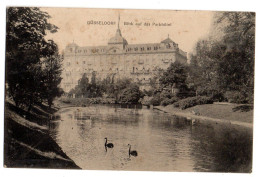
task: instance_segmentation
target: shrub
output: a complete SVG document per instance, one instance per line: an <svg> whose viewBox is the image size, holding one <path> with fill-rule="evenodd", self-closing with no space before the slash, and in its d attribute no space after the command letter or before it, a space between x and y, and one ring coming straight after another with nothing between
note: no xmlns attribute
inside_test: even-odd
<svg viewBox="0 0 260 177"><path fill-rule="evenodd" d="M151 103L151 99L152 101L153 97L145 96L141 99L140 100L141 104L146 105L150 105Z"/></svg>
<svg viewBox="0 0 260 177"><path fill-rule="evenodd" d="M119 102L121 103L134 104L138 103L138 102L143 95L140 90L138 85L133 84L128 87L124 89L120 95Z"/></svg>
<svg viewBox="0 0 260 177"><path fill-rule="evenodd" d="M175 105L172 106L177 107L181 108L179 109L184 109L198 105L205 104L211 104L213 103L213 99L209 97L203 96L199 96L197 97L190 97L179 101L173 104Z"/></svg>
<svg viewBox="0 0 260 177"><path fill-rule="evenodd" d="M161 103L162 106L166 106L172 103L169 101L172 101L168 98L166 98L162 100Z"/></svg>
<svg viewBox="0 0 260 177"><path fill-rule="evenodd" d="M233 103L239 103L237 104L243 103L247 103L249 99L246 95L238 91L227 91L225 94L226 99L227 97L228 102Z"/></svg>
<svg viewBox="0 0 260 177"><path fill-rule="evenodd" d="M174 103L178 101L178 98L176 97L171 97L173 98L168 99L170 98L165 98L161 101L161 105L164 106L166 106Z"/></svg>
<svg viewBox="0 0 260 177"><path fill-rule="evenodd" d="M168 90L163 90L160 94L160 99L162 100L168 98L169 99L173 97L174 95Z"/></svg>
<svg viewBox="0 0 260 177"><path fill-rule="evenodd" d="M172 104L180 100L179 99L178 97L172 97L170 100L171 105Z"/></svg>
<svg viewBox="0 0 260 177"><path fill-rule="evenodd" d="M152 98L150 102L151 104L151 105L155 106L159 106L161 102L160 95L158 94L156 95Z"/></svg>
<svg viewBox="0 0 260 177"><path fill-rule="evenodd" d="M174 103L173 102L173 107L174 107L178 108L179 106L179 101Z"/></svg>

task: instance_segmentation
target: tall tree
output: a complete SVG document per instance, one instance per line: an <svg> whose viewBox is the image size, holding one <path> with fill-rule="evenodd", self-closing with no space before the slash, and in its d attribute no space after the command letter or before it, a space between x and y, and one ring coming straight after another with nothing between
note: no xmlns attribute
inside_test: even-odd
<svg viewBox="0 0 260 177"><path fill-rule="evenodd" d="M48 55L52 55L56 51L49 51L48 48L49 43L45 40L45 36L47 31L56 32L58 28L54 25L47 22L50 17L47 13L43 12L38 8L24 7L8 7L7 10L6 39L6 80L8 87L8 92L18 106L22 104L27 105L29 110L30 110L32 104L40 100L41 96L40 91L43 84L41 81L41 69L40 58L44 58Z"/></svg>
<svg viewBox="0 0 260 177"><path fill-rule="evenodd" d="M189 86L195 90L197 95L205 95L212 96L217 93L221 92L220 87L218 80L218 75L217 71L218 65L218 58L222 56L221 55L224 49L220 45L220 44L215 41L210 40L212 39L208 39L206 40L202 40L198 41L195 50L194 54L191 54L190 60L188 81L189 85Z"/></svg>
<svg viewBox="0 0 260 177"><path fill-rule="evenodd" d="M76 93L79 95L83 95L81 96L86 97L88 93L90 86L89 80L86 73L85 72L80 80L79 79L78 85L79 89L77 90L81 93Z"/></svg>
<svg viewBox="0 0 260 177"><path fill-rule="evenodd" d="M222 37L221 39L226 46L226 50L220 59L220 64L218 70L224 81L224 86L229 90L233 90L242 92L247 94L248 97L253 97L254 85L254 70L255 48L255 13L251 12L220 12L216 14L215 24L222 32Z"/></svg>
<svg viewBox="0 0 260 177"><path fill-rule="evenodd" d="M43 58L41 62L42 66L42 76L43 80L42 81L44 85L44 86L42 89L42 94L45 100L46 99L47 101L50 109L54 101L53 100L56 98L54 97L61 96L63 92L63 91L60 87L59 89L59 85L62 79L61 77L62 69L61 65L62 61L62 59L60 55L58 53L58 48L54 41L50 40L49 41L49 47L48 51L54 51L56 52L52 55L48 55L44 58Z"/></svg>
<svg viewBox="0 0 260 177"><path fill-rule="evenodd" d="M172 89L176 88L180 89L184 86L186 85L187 73L187 67L184 65L176 61L177 62L172 63L163 74L160 78L159 81L162 86L163 84L163 87L169 87L171 88L171 92L174 93L174 90Z"/></svg>
<svg viewBox="0 0 260 177"><path fill-rule="evenodd" d="M212 95L221 93L223 94L228 91L240 92L241 95L248 98L253 98L254 82L254 59L255 37L255 14L248 12L216 12L215 17L214 29L211 33L208 39L199 41L196 45L195 51L191 58L191 61L189 73L189 83L193 83L194 88L202 94L207 94L211 93Z"/></svg>

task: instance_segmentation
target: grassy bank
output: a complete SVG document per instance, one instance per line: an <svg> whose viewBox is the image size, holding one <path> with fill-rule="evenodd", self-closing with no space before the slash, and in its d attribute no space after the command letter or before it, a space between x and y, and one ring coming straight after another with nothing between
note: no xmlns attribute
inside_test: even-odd
<svg viewBox="0 0 260 177"><path fill-rule="evenodd" d="M251 106L246 105L228 104L206 104L202 105L197 105L193 107L182 110L175 108L171 105L165 106L166 107L161 106L157 106L154 108L167 112L171 114L182 116L190 117L200 119L198 118L207 119L211 119L222 122L227 122L244 125L249 126L253 124L253 107Z"/></svg>
<svg viewBox="0 0 260 177"><path fill-rule="evenodd" d="M56 110L48 110L46 106L43 105L35 106L30 113L27 112L22 109L15 107L13 103L9 102L5 102L5 125L4 148L4 165L7 167L46 168L53 168L80 169L62 150L58 145L51 137L48 133L48 125L50 113Z"/></svg>

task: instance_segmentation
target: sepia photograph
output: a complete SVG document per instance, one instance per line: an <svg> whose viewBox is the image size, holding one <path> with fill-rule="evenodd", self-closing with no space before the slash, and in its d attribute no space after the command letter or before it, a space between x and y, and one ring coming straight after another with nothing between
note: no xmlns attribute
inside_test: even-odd
<svg viewBox="0 0 260 177"><path fill-rule="evenodd" d="M252 173L253 147L255 53L255 39L256 13L248 11L161 10L85 8L6 6L5 56L4 134L4 168L74 169L97 170L191 172Z"/></svg>

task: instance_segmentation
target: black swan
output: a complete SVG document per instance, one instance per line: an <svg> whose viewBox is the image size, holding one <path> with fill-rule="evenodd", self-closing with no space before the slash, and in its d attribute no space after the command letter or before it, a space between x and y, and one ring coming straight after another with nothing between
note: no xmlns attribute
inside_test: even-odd
<svg viewBox="0 0 260 177"><path fill-rule="evenodd" d="M111 143L107 143L107 138L105 138L106 142L105 140L105 148L113 148L115 146Z"/></svg>
<svg viewBox="0 0 260 177"><path fill-rule="evenodd" d="M132 150L131 152L131 146L132 145L128 144L129 148L129 159L131 155L132 156L135 156L135 158L138 154L136 150Z"/></svg>

